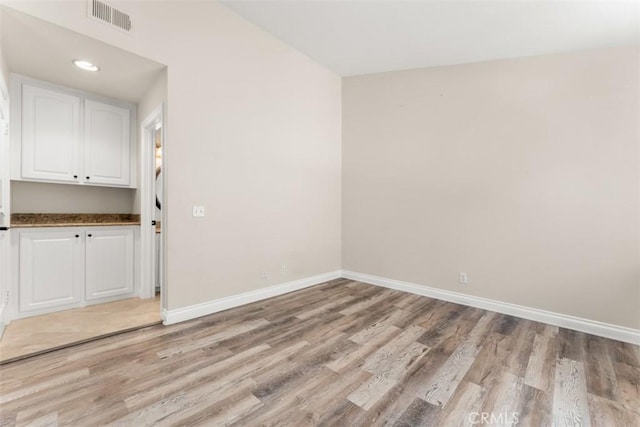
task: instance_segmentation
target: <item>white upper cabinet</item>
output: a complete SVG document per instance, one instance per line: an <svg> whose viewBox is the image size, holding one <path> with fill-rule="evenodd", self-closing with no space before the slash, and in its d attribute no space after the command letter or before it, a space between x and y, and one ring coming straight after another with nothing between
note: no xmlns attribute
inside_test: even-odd
<svg viewBox="0 0 640 427"><path fill-rule="evenodd" d="M86 184L98 184L124 186L129 186L130 182L131 145L130 140L130 110L95 101L85 100L84 107L84 118L85 122L84 129L84 179Z"/></svg>
<svg viewBox="0 0 640 427"><path fill-rule="evenodd" d="M12 75L11 118L12 123L11 142L11 179L18 180L135 188L135 155L135 106L25 77Z"/></svg>
<svg viewBox="0 0 640 427"><path fill-rule="evenodd" d="M31 86L24 84L22 90L22 122L21 167L22 177L43 180L69 182L78 182L80 169L79 159L80 127L80 98L50 90Z"/></svg>

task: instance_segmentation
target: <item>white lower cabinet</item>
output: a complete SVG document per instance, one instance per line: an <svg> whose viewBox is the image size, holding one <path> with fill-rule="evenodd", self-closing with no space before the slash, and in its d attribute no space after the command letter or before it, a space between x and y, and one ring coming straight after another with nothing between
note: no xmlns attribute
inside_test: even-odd
<svg viewBox="0 0 640 427"><path fill-rule="evenodd" d="M25 229L17 230L17 263L18 317L22 317L119 299L133 297L136 287L135 251L137 231L136 227L65 227L53 229Z"/></svg>
<svg viewBox="0 0 640 427"><path fill-rule="evenodd" d="M85 264L86 268L85 295L86 300L94 300L109 297L132 294L134 290L134 229L110 229L108 230L88 231L86 235Z"/></svg>
<svg viewBox="0 0 640 427"><path fill-rule="evenodd" d="M63 230L28 232L20 232L19 245L19 312L25 312L81 304L83 297L84 265L83 244L79 232Z"/></svg>

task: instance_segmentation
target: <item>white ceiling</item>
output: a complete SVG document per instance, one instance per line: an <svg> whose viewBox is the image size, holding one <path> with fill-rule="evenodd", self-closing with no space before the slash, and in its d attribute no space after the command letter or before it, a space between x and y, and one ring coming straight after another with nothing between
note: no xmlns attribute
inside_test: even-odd
<svg viewBox="0 0 640 427"><path fill-rule="evenodd" d="M640 14L638 1L578 1L574 0L498 1L479 0L475 1L364 1L360 0L342 1L270 1L222 0L223 3L241 15L340 75L354 75L405 69L446 65L581 50L599 47L638 44Z"/></svg>
<svg viewBox="0 0 640 427"><path fill-rule="evenodd" d="M2 50L11 71L31 77L109 97L135 103L139 102L165 66L155 62L66 29L11 9L0 7L1 21ZM80 70L72 64L72 59L86 59L100 66L102 71L95 73Z"/></svg>

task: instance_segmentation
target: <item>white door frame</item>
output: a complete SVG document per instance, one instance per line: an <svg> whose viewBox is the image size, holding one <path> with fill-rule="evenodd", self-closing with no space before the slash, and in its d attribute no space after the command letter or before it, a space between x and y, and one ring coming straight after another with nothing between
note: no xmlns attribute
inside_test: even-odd
<svg viewBox="0 0 640 427"><path fill-rule="evenodd" d="M155 294L154 271L155 247L155 227L152 223L155 211L155 157L153 135L157 125L161 123L161 132L163 156L163 169L162 174L163 192L165 192L165 180L166 174L165 163L165 139L164 106L162 102L141 124L141 177L140 182L141 224L140 244L141 258L141 273L140 277L141 285L139 296L143 298L153 298ZM162 219L161 223L163 238L166 232L166 199L163 194L162 201ZM161 273L161 293L164 299L165 287L163 278ZM164 257L161 255L161 263L164 264Z"/></svg>
<svg viewBox="0 0 640 427"><path fill-rule="evenodd" d="M0 185L2 185L2 213L0 213L0 227L8 227L10 224L10 200L9 193L10 189L9 134L9 93L5 78L0 69L0 173L3 177L0 181ZM9 231L0 231L0 339L2 336L5 325L9 323L11 316L11 306L15 297L11 296L10 291L10 270L11 266L10 251L10 240Z"/></svg>
<svg viewBox="0 0 640 427"><path fill-rule="evenodd" d="M0 226L9 226L10 220L10 199L9 195L10 187L10 164L9 159L10 155L9 146L10 148L9 135L9 93L5 78L0 69L0 134L1 141L0 144L0 174L2 174L2 179L0 183L2 186L2 210L0 213Z"/></svg>

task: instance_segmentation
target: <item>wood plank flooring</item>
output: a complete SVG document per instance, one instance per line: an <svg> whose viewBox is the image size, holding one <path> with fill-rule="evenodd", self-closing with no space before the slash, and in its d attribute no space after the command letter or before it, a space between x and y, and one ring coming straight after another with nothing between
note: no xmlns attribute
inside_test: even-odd
<svg viewBox="0 0 640 427"><path fill-rule="evenodd" d="M144 426L148 425L351 426L395 425L402 426L514 425L527 426L640 426L640 348L632 345L504 315L341 279L322 285L168 327L156 326L9 363L0 367L0 425Z"/></svg>

